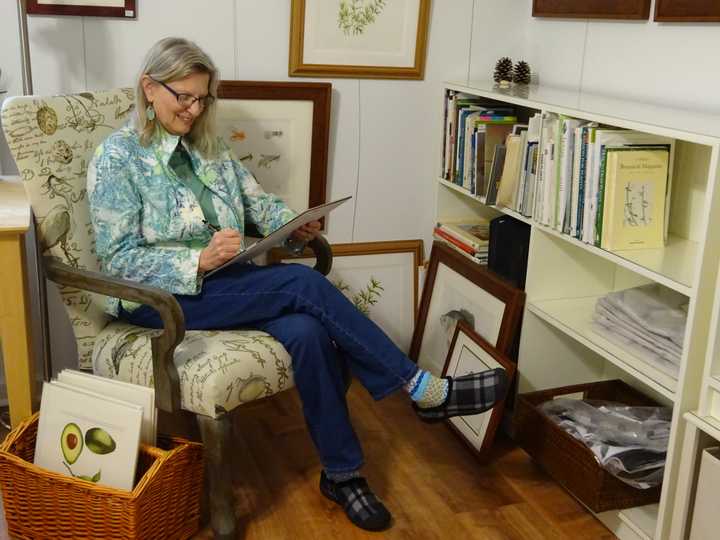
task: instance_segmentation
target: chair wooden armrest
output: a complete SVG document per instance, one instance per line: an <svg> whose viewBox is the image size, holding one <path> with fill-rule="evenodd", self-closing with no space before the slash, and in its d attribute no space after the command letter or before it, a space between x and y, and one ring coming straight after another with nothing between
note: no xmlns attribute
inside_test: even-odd
<svg viewBox="0 0 720 540"><path fill-rule="evenodd" d="M328 274L332 268L333 256L331 247L326 238L319 234L317 237L308 243L308 247L313 251L316 258L316 262L314 269L320 272L324 275Z"/></svg>
<svg viewBox="0 0 720 540"><path fill-rule="evenodd" d="M332 267L333 258L332 249L326 238L319 234L318 236L306 245L313 253L316 259L315 270L325 275L329 273ZM263 238L255 225L251 223L247 223L245 227L245 232L247 236L258 238ZM290 251L286 246L285 251Z"/></svg>
<svg viewBox="0 0 720 540"><path fill-rule="evenodd" d="M173 295L162 289L127 280L109 276L96 272L74 268L49 257L43 257L43 268L48 279L59 284L148 305L157 310L162 320L164 332L152 338L153 373L157 408L171 413L180 409L180 390L178 374L173 359L175 348L182 342L185 332L184 316L179 304Z"/></svg>

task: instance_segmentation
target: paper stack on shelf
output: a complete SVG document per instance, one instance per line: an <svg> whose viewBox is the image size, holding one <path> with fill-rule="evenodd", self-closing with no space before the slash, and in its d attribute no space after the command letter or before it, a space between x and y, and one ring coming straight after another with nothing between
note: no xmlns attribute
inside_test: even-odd
<svg viewBox="0 0 720 540"><path fill-rule="evenodd" d="M648 285L612 292L597 301L593 318L592 329L610 341L622 346L632 354L674 378L678 377L687 316L688 297L654 283Z"/></svg>

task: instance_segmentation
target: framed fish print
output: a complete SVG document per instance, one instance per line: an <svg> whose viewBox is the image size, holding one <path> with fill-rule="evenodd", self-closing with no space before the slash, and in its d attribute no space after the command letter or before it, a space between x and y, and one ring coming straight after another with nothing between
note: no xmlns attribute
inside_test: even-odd
<svg viewBox="0 0 720 540"><path fill-rule="evenodd" d="M503 354L509 354L517 334L526 294L495 275L485 267L473 262L437 240L433 245L409 355L420 367L440 376L453 338L456 325L461 321L465 322L470 328Z"/></svg>
<svg viewBox="0 0 720 540"><path fill-rule="evenodd" d="M299 212L326 202L328 151L332 87L330 83L298 82L221 81L218 91L217 124L219 133L239 160L251 171L266 192L273 193L281 198L294 210Z"/></svg>

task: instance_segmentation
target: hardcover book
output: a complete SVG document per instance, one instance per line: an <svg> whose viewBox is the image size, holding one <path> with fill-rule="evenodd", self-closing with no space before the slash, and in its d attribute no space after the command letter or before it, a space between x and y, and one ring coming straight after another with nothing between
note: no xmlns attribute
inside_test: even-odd
<svg viewBox="0 0 720 540"><path fill-rule="evenodd" d="M602 219L603 225L602 248L611 251L634 249L661 248L664 243L665 217L665 199L668 177L669 152L667 148L653 148L622 147L606 149L605 182L605 192Z"/></svg>

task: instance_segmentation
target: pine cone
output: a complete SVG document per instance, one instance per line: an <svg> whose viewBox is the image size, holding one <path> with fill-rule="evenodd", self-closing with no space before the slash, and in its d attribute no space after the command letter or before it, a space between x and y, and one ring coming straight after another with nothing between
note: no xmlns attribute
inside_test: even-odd
<svg viewBox="0 0 720 540"><path fill-rule="evenodd" d="M496 64L493 78L495 82L508 81L512 81L512 73L513 65L512 60L508 57L504 57L499 59Z"/></svg>
<svg viewBox="0 0 720 540"><path fill-rule="evenodd" d="M516 63L513 70L512 79L514 83L523 84L529 84L531 80L531 71L530 67L528 63L524 61L520 61Z"/></svg>

